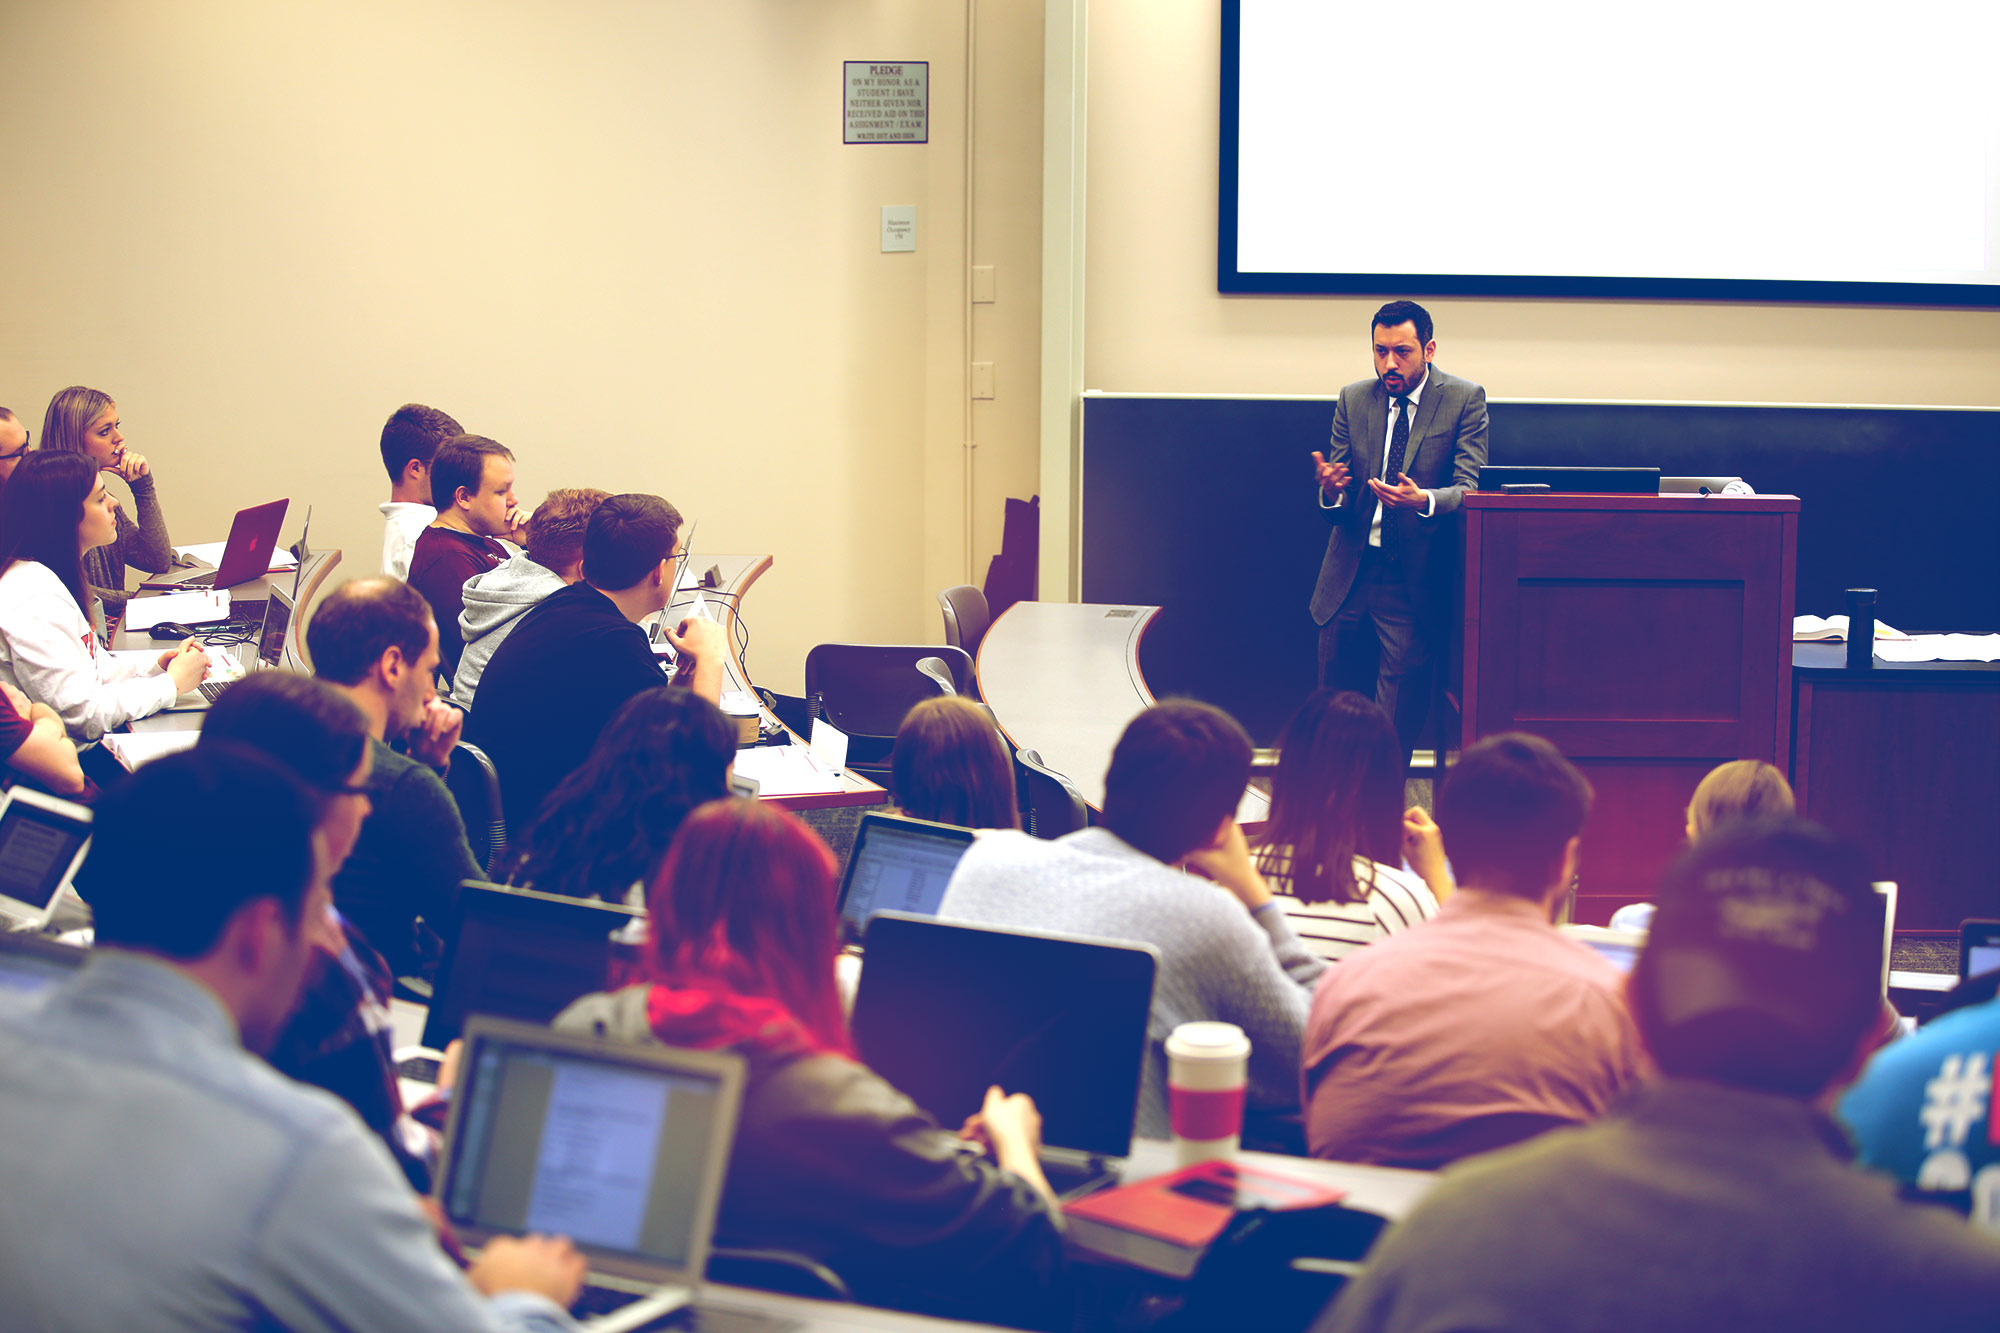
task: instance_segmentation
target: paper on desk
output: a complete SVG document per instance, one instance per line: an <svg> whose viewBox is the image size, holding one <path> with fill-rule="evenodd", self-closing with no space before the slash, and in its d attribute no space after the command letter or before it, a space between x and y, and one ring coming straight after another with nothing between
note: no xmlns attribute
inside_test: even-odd
<svg viewBox="0 0 2000 1333"><path fill-rule="evenodd" d="M102 745L129 771L135 771L145 763L192 747L199 739L199 730L165 730L129 733L108 733L102 739Z"/></svg>
<svg viewBox="0 0 2000 1333"><path fill-rule="evenodd" d="M168 621L191 625L226 620L230 614L231 602L228 590L194 590L156 596L134 597L127 602L122 626L125 630L142 631Z"/></svg>
<svg viewBox="0 0 2000 1333"><path fill-rule="evenodd" d="M1884 661L1908 663L1934 661L1970 661L1991 662L2000 661L2000 634L1923 634L1912 636L1903 642L1876 643L1874 655Z"/></svg>
<svg viewBox="0 0 2000 1333"><path fill-rule="evenodd" d="M211 542L172 547L173 553L177 559L186 562L198 561L211 566L218 566L226 549L227 542ZM278 548L273 551L268 565L271 572L293 570L297 564L297 559L289 550Z"/></svg>
<svg viewBox="0 0 2000 1333"><path fill-rule="evenodd" d="M807 746L762 746L738 750L733 765L735 772L759 782L759 795L765 797L836 793L844 791L846 787L839 775L814 761Z"/></svg>
<svg viewBox="0 0 2000 1333"><path fill-rule="evenodd" d="M837 772L844 768L850 740L845 733L831 725L823 717L813 719L810 737L810 748L813 759L828 771Z"/></svg>

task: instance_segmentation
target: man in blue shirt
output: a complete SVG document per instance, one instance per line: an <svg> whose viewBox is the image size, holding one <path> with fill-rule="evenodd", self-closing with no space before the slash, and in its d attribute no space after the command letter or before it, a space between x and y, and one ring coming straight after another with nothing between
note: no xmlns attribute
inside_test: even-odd
<svg viewBox="0 0 2000 1333"><path fill-rule="evenodd" d="M1861 1162L1896 1176L1913 1197L1944 1203L1970 1215L1975 1224L2000 1235L2000 1120L1995 1115L1996 1070L2000 1070L2000 998L1995 998L1997 978L1983 978L1963 984L1986 996L1946 1014L1878 1053L1840 1105L1839 1114L1857 1143Z"/></svg>
<svg viewBox="0 0 2000 1333"><path fill-rule="evenodd" d="M97 952L34 1013L0 1017L0 1181L0 1305L10 1332L57 1328L565 1330L585 1265L569 1242L544 1238L493 1243L465 1275L455 1271L382 1145L337 1098L286 1080L254 1055L281 1031L330 924L329 853L310 797L280 765L227 742L168 757L144 768L100 804L82 889L96 911ZM208 855L212 824L189 815L226 810L237 840L234 866L224 873Z"/></svg>

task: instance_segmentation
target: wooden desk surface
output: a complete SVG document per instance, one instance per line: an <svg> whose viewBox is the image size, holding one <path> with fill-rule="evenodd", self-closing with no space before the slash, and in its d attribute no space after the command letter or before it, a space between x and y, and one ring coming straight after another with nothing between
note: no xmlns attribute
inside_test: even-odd
<svg viewBox="0 0 2000 1333"><path fill-rule="evenodd" d="M1013 747L1037 751L1046 766L1069 777L1093 809L1102 809L1105 772L1118 739L1127 724L1155 700L1139 665L1139 643L1161 608L1149 606L1020 601L997 617L981 643L976 666L981 692ZM1268 816L1268 798L1251 788L1239 808L1238 819L1245 823L1262 823Z"/></svg>

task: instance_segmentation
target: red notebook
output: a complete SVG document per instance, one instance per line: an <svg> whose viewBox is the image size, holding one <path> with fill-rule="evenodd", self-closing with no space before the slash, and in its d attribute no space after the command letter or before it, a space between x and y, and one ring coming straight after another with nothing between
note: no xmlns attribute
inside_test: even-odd
<svg viewBox="0 0 2000 1333"><path fill-rule="evenodd" d="M1311 1208L1339 1202L1345 1190L1257 1166L1216 1159L1130 1185L1085 1196L1065 1205L1071 1238L1084 1249L1172 1277L1189 1277L1208 1247L1239 1211L1260 1209L1278 1211Z"/></svg>

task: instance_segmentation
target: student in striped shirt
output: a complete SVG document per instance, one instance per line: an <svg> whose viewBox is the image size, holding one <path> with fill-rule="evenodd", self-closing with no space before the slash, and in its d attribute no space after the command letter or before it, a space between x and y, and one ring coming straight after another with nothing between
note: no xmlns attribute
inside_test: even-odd
<svg viewBox="0 0 2000 1333"><path fill-rule="evenodd" d="M1421 808L1403 809L1404 758L1391 721L1373 701L1355 693L1322 689L1314 693L1288 723L1274 779L1270 818L1257 851L1258 867L1308 949L1333 961L1365 945L1430 918L1454 890L1437 826Z"/></svg>

